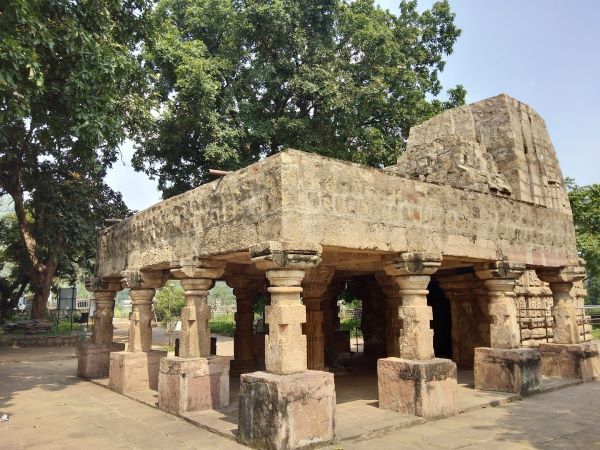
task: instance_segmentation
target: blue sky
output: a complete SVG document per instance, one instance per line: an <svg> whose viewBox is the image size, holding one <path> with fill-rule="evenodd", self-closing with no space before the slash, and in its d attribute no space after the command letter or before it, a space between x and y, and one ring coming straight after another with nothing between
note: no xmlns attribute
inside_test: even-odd
<svg viewBox="0 0 600 450"><path fill-rule="evenodd" d="M600 183L600 0L449 0L456 15L455 23L463 30L453 52L449 57L441 79L445 88L462 83L468 91L467 102L474 102L503 92L532 106L545 120L558 155L564 175L575 178L578 184ZM107 176L108 184L122 192L125 200L130 208L140 210L160 200L160 194L156 188L156 183L143 174L134 172L129 164L133 151L128 143L122 150L122 162L116 163ZM376 2L390 10L397 11L399 1L380 0ZM429 8L433 0L420 0L420 8Z"/></svg>

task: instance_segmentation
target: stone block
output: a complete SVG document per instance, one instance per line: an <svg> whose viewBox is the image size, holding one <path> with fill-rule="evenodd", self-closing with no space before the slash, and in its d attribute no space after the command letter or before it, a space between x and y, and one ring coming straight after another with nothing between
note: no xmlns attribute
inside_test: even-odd
<svg viewBox="0 0 600 450"><path fill-rule="evenodd" d="M565 378L577 378L587 382L596 379L600 379L600 361L597 344L589 342L588 343L572 344L563 344L541 343L539 347L541 356L542 374L548 376L553 376Z"/></svg>
<svg viewBox="0 0 600 450"><path fill-rule="evenodd" d="M474 354L474 380L476 389L525 394L539 390L541 386L541 362L539 349L533 348L524 348L506 349L482 347L477 347Z"/></svg>
<svg viewBox="0 0 600 450"><path fill-rule="evenodd" d="M316 446L333 442L335 435L335 410L336 398L333 374L325 372L311 370L290 375L280 375L263 372L256 372L242 375L240 382L238 442L260 449L296 449Z"/></svg>
<svg viewBox="0 0 600 450"><path fill-rule="evenodd" d="M190 411L221 408L229 405L229 368L230 358L214 356L206 358L202 357L194 358L169 357L160 359L160 365L158 387L158 405L161 410L176 414L180 414Z"/></svg>
<svg viewBox="0 0 600 450"><path fill-rule="evenodd" d="M124 350L125 345L121 343L117 343L113 342L112 345L102 344L97 344L90 342L81 342L78 346L78 361L77 376L84 378L105 378L109 376L110 352L120 351Z"/></svg>
<svg viewBox="0 0 600 450"><path fill-rule="evenodd" d="M437 418L450 416L458 413L457 391L457 366L452 360L436 358L428 360L411 360L393 357L378 359L377 370L378 382L379 408L386 409L427 418Z"/></svg>
<svg viewBox="0 0 600 450"><path fill-rule="evenodd" d="M154 390L158 390L158 385L159 363L160 359L167 356L167 351L161 351L153 350L146 352L127 352L123 351L110 353L109 382L109 388L120 393L127 393L150 389Z"/></svg>

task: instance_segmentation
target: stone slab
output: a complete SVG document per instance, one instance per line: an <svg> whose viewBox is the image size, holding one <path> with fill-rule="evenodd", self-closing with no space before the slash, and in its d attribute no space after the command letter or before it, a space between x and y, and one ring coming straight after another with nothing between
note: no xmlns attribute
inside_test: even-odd
<svg viewBox="0 0 600 450"><path fill-rule="evenodd" d="M78 346L77 352L78 356L77 376L83 378L104 378L109 375L110 357L110 352L123 351L126 346L122 343L118 343L114 342L110 345L104 344L97 344L90 342L81 342Z"/></svg>
<svg viewBox="0 0 600 450"><path fill-rule="evenodd" d="M476 389L523 394L532 393L541 389L541 361L539 349L532 348L500 349L499 348L477 347L474 353L474 383Z"/></svg>
<svg viewBox="0 0 600 450"><path fill-rule="evenodd" d="M153 350L148 352L127 352L123 351L110 353L109 382L109 388L120 393L125 393L145 390L149 389L158 390L158 385L159 363L160 359L167 356L167 351L161 351Z"/></svg>
<svg viewBox="0 0 600 450"><path fill-rule="evenodd" d="M331 443L335 437L335 413L336 397L333 373L307 370L303 372L289 375L278 375L265 372L256 372L242 375L240 382L238 437L240 443L263 449L298 449Z"/></svg>
<svg viewBox="0 0 600 450"><path fill-rule="evenodd" d="M597 344L588 342L577 344L563 344L541 343L539 347L541 356L542 374L546 376L552 376L564 378L575 378L583 380L585 382L600 378L600 361Z"/></svg>
<svg viewBox="0 0 600 450"><path fill-rule="evenodd" d="M193 358L167 357L160 360L158 387L158 402L159 408L165 411L179 415L191 411L222 408L229 405L229 368L230 358L216 356L205 358Z"/></svg>
<svg viewBox="0 0 600 450"><path fill-rule="evenodd" d="M379 359L377 366L379 406L381 408L426 418L437 418L450 416L458 413L457 387L457 367L453 361L439 358L427 360L413 360L392 357Z"/></svg>

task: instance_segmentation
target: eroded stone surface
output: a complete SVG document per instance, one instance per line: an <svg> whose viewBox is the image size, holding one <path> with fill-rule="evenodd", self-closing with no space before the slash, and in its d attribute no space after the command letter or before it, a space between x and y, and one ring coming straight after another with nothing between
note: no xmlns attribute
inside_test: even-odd
<svg viewBox="0 0 600 450"><path fill-rule="evenodd" d="M170 357L161 359L158 384L158 404L160 409L176 414L180 414L190 411L221 408L229 405L229 370L230 358L216 356L205 358L188 358Z"/></svg>
<svg viewBox="0 0 600 450"><path fill-rule="evenodd" d="M159 363L160 359L167 356L167 351L161 351L153 350L146 352L138 352L134 353L122 351L110 353L109 382L109 388L120 393L125 393L151 389L158 390Z"/></svg>
<svg viewBox="0 0 600 450"><path fill-rule="evenodd" d="M379 360L377 365L379 404L380 408L386 409L427 418L439 418L453 415L458 413L457 391L457 367L453 361L438 358L418 361L392 357Z"/></svg>
<svg viewBox="0 0 600 450"><path fill-rule="evenodd" d="M262 372L258 372L242 375L240 389L238 436L239 442L261 449L293 449L309 447L332 442L335 436L335 406L336 400L333 374L319 371L306 371L290 375L279 375Z"/></svg>
<svg viewBox="0 0 600 450"><path fill-rule="evenodd" d="M600 360L598 352L598 348L596 344L590 342L578 344L561 344L541 343L539 347L541 356L542 370L542 374L548 376L556 376L564 378L579 378L586 382L596 379L600 379Z"/></svg>
<svg viewBox="0 0 600 450"><path fill-rule="evenodd" d="M527 348L504 349L479 347L475 349L474 366L474 377L476 389L525 394L539 390L541 386L541 362L539 349Z"/></svg>
<svg viewBox="0 0 600 450"><path fill-rule="evenodd" d="M84 378L104 378L109 375L110 357L111 352L124 351L125 345L121 343L101 344L97 344L93 342L82 342L78 347L78 359L77 376Z"/></svg>

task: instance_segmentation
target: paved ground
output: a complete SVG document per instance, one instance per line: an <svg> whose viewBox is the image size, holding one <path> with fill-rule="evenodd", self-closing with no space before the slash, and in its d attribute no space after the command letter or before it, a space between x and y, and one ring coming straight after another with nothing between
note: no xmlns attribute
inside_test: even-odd
<svg viewBox="0 0 600 450"><path fill-rule="evenodd" d="M75 378L76 360L72 357L73 349L0 349L0 414L10 414L10 421L0 423L0 449L81 449L155 448L172 449L186 448L209 449L243 448L233 442L198 428L182 420L88 382ZM329 448L358 449L486 449L600 449L600 381L536 396L504 406L474 410L454 417L408 428L366 441L347 443Z"/></svg>

